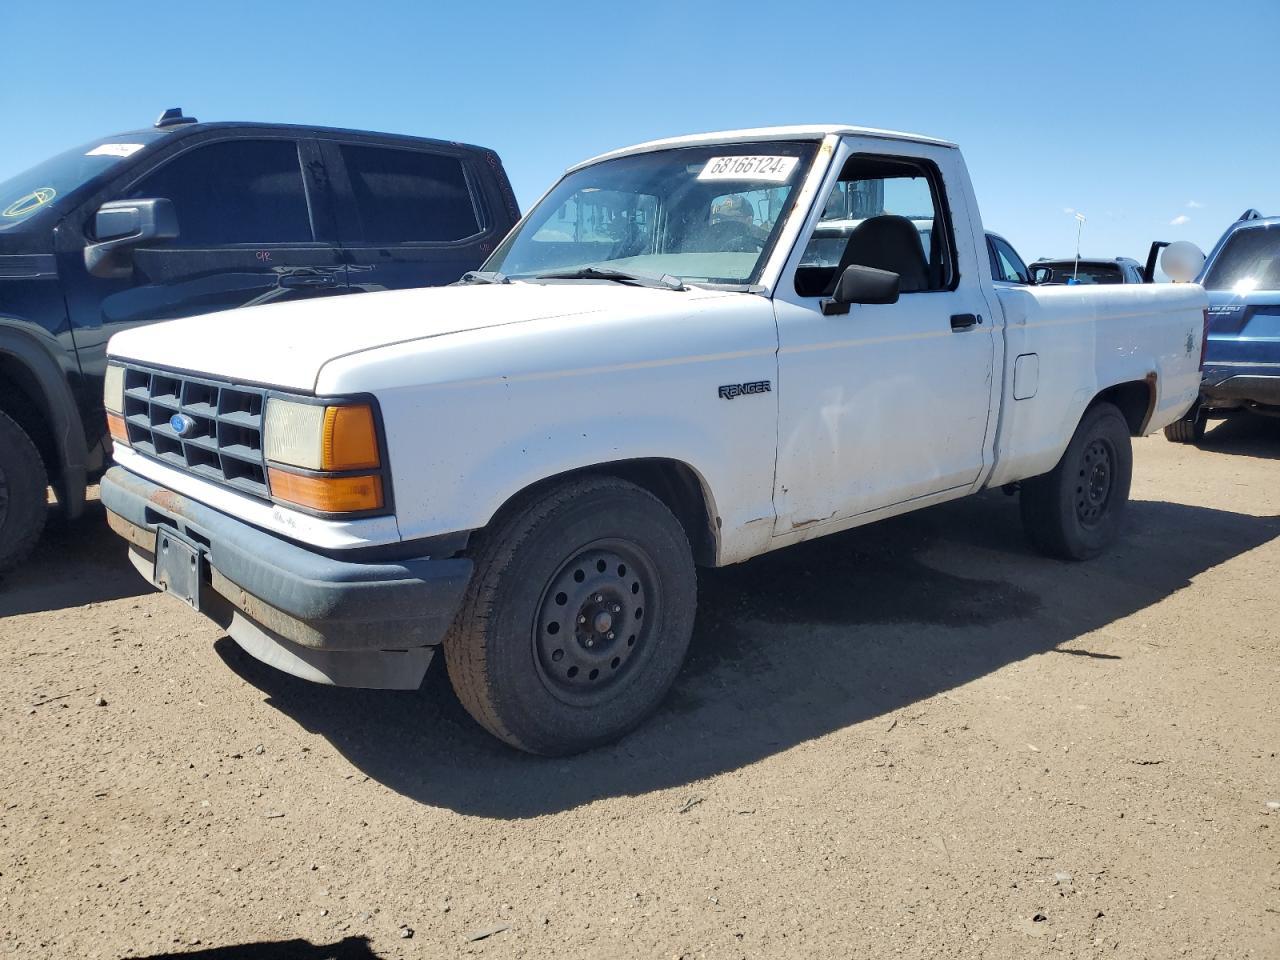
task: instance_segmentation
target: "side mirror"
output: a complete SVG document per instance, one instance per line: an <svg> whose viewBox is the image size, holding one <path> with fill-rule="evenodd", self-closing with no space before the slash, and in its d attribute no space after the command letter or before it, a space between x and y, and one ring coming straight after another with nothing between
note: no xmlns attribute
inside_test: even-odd
<svg viewBox="0 0 1280 960"><path fill-rule="evenodd" d="M1205 262L1205 254L1194 244L1188 241L1176 241L1165 247L1160 259L1161 267L1170 280L1176 283L1191 282L1198 276Z"/></svg>
<svg viewBox="0 0 1280 960"><path fill-rule="evenodd" d="M820 306L824 316L848 314L851 304L895 304L899 298L900 274L892 272L854 264L847 267L837 282L832 298L821 301Z"/></svg>
<svg viewBox="0 0 1280 960"><path fill-rule="evenodd" d="M93 276L110 279L122 279L130 277L132 272L131 249L143 242L174 239L178 236L177 216L171 200L161 198L124 201L112 201L101 205L95 217L95 234L98 241L85 246L84 255L86 269Z"/></svg>
<svg viewBox="0 0 1280 960"><path fill-rule="evenodd" d="M1031 275L1031 283L1037 285L1052 283L1054 279L1054 273L1052 269L1048 267L1032 267L1030 271Z"/></svg>

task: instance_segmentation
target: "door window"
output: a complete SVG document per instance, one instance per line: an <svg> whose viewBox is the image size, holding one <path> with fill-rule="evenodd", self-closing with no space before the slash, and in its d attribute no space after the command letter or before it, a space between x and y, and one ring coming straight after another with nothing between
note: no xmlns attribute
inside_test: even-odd
<svg viewBox="0 0 1280 960"><path fill-rule="evenodd" d="M1026 266L1008 244L997 238L990 238L995 254L997 269L994 279L1010 282L1025 284L1031 282Z"/></svg>
<svg viewBox="0 0 1280 960"><path fill-rule="evenodd" d="M200 146L181 154L142 179L129 190L125 199L166 198L174 204L180 230L176 246L311 242L314 238L297 143L291 140L228 140Z"/></svg>
<svg viewBox="0 0 1280 960"><path fill-rule="evenodd" d="M847 162L825 205L823 213L804 251L796 278L796 291L802 296L829 296L845 266L856 264L899 273L901 294L952 288L954 271L950 228L938 199L941 195L940 176L932 163L906 158L854 155Z"/></svg>
<svg viewBox="0 0 1280 960"><path fill-rule="evenodd" d="M458 158L418 151L345 144L340 147L363 228L363 240L374 243L439 242L461 240L481 233L481 228L462 162Z"/></svg>

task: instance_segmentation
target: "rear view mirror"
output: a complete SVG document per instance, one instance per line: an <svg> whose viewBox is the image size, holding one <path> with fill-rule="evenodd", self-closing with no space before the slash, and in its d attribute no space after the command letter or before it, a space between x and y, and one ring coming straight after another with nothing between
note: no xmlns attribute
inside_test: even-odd
<svg viewBox="0 0 1280 960"><path fill-rule="evenodd" d="M1032 267L1030 271L1032 284L1039 285L1050 283L1054 281L1054 272L1050 267Z"/></svg>
<svg viewBox="0 0 1280 960"><path fill-rule="evenodd" d="M892 272L854 264L847 267L839 278L831 299L821 301L822 313L827 316L847 314L851 304L895 304L899 298L900 274Z"/></svg>
<svg viewBox="0 0 1280 960"><path fill-rule="evenodd" d="M95 217L94 231L97 241L86 246L84 253L86 270L93 276L111 279L121 279L130 277L133 269L130 254L133 247L145 242L172 239L178 237L178 226L176 213L170 200L161 198L124 201L112 201L101 205Z"/></svg>

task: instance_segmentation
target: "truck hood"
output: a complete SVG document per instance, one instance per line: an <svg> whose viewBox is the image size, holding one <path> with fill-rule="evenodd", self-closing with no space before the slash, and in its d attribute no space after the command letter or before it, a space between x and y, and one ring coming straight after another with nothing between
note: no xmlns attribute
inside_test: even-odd
<svg viewBox="0 0 1280 960"><path fill-rule="evenodd" d="M113 357L256 384L312 392L322 367L334 359L386 346L476 330L557 318L580 318L584 322L598 322L605 317L683 311L693 301L734 295L720 291L651 289L606 282L519 283L472 285L367 293L259 306L143 326L113 335L107 351Z"/></svg>

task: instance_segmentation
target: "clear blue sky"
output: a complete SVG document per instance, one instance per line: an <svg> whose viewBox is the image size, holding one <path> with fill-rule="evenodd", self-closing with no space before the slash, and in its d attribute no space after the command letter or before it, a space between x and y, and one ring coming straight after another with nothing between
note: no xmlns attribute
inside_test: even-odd
<svg viewBox="0 0 1280 960"><path fill-rule="evenodd" d="M1007 3L949 2L641 2L305 2L114 3L0 0L0 113L5 123L0 180L72 144L150 123L166 107L179 105L200 119L241 119L345 126L470 141L499 150L523 207L532 203L565 166L598 152L650 138L715 129L798 122L840 122L909 130L956 140L964 149L987 227L1005 234L1028 259L1073 251L1076 209L1086 214L1084 254L1143 256L1150 239L1190 239L1207 250L1227 223L1249 206L1280 215L1280 0Z"/></svg>

